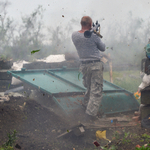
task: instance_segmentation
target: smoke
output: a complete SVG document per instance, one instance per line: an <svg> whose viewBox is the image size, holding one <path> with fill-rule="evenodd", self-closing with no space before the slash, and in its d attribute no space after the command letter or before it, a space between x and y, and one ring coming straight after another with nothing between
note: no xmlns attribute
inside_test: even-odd
<svg viewBox="0 0 150 150"><path fill-rule="evenodd" d="M148 41L149 35L150 37L148 30L149 21L145 21L141 18L138 18L132 17L132 13L130 12L127 20L129 21L127 22L123 21L119 23L120 22L117 22L113 24L108 26L108 29L110 30L105 30L104 36L105 34L106 36L105 41L109 47L113 47L113 50L109 49L108 49L106 53L111 53L111 55L115 61L114 63L133 63L138 66L141 61L142 57L144 57L145 53L144 52L144 48Z"/></svg>
<svg viewBox="0 0 150 150"><path fill-rule="evenodd" d="M80 17L76 18L72 18L69 22L65 23L58 24L54 28L50 23L49 27L45 26L43 19L45 10L42 6L38 6L33 12L27 15L22 16L22 21L19 25L14 19L9 19L9 16L6 12L4 17L3 13L7 11L6 3L0 3L1 8L3 8L1 13L3 20L1 19L1 25L0 32L3 33L3 38L0 38L1 47L0 52L0 56L5 55L10 57L14 60L23 60L32 61L36 59L41 59L51 54L63 54L67 52L76 52L75 48L71 40L71 35L73 31L80 30ZM129 2L124 2L118 1L114 3L114 7L109 7L109 11L105 11L109 3L103 0L102 6L98 6L94 3L90 4L91 10L84 9L84 14L87 14L91 16L94 22L97 20L101 23L101 33L103 37L102 41L106 44L106 54L110 53L114 64L122 64L126 63L131 64L134 62L135 65L139 65L142 59L145 55L144 48L148 41L150 31L149 27L150 23L149 21L141 17L135 17L134 11L125 10L125 6L127 6ZM31 56L31 51L39 49L41 50L37 53ZM120 7L116 11L115 10L116 7ZM133 6L133 10L135 9ZM6 32L2 32L5 30Z"/></svg>

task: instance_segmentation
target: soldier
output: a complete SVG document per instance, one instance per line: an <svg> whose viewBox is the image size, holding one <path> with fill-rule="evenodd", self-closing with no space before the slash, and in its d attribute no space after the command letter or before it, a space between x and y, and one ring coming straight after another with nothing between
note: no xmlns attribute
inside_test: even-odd
<svg viewBox="0 0 150 150"><path fill-rule="evenodd" d="M85 115L86 113L86 118L94 119L94 121L96 117L101 103L103 86L103 63L101 60L101 52L99 51L105 51L105 44L103 43L102 42L99 36L94 33L93 32L90 38L88 38L84 37L84 32L91 29L92 25L92 19L88 16L83 16L81 20L81 30L79 31L73 32L72 36L72 40L77 50L80 60L81 64L79 70L83 75L83 85L87 88L84 99L84 106L86 106L86 110Z"/></svg>

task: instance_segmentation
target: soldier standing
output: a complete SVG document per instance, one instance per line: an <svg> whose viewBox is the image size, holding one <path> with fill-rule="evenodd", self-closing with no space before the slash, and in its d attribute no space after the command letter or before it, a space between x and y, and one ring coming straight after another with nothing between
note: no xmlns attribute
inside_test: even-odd
<svg viewBox="0 0 150 150"><path fill-rule="evenodd" d="M86 106L86 113L85 111L86 117L84 118L87 118L91 120L95 120L96 117L101 103L102 98L103 82L103 63L101 60L101 52L99 51L105 51L105 45L101 40L99 36L94 33L93 32L90 38L88 38L84 37L84 32L91 29L92 25L92 19L88 16L83 16L81 20L81 30L79 31L73 32L72 36L72 40L77 50L80 60L81 64L79 70L83 75L83 84L86 88L87 89L85 94L84 101L84 106Z"/></svg>

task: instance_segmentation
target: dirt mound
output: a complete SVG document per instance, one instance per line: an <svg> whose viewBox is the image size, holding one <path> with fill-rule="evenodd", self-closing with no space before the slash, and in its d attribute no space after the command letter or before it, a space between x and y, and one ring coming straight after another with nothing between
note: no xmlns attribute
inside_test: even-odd
<svg viewBox="0 0 150 150"><path fill-rule="evenodd" d="M43 148L41 147L45 147L46 149L50 149L52 145L50 145L54 142L55 138L59 133L56 132L62 132L59 130L66 126L60 118L33 100L21 97L16 97L18 98L11 97L9 102L1 103L0 106L0 144L1 144L6 141L7 137L7 133L12 132L10 131L16 130L17 132L17 142L23 149L32 150L34 149L39 150Z"/></svg>
<svg viewBox="0 0 150 150"><path fill-rule="evenodd" d="M102 147L109 143L105 140L97 140L95 134L97 130L105 130L97 128L95 129L90 128L85 132L84 136L78 137L72 133L68 133L67 135L60 138L56 139L57 136L68 130L68 124L53 112L52 112L35 101L25 97L10 97L10 101L2 103L0 103L0 145L1 145L8 140L7 134L14 130L18 131L17 132L17 139L16 144L20 145L22 150L40 150L44 149L49 150L73 150L75 147L75 150L83 150L85 149L90 150L94 150L94 145L93 143L96 139ZM120 150L134 150L137 144L141 145L148 144L150 139L149 135L149 131L146 129L141 129L140 125L138 122L137 125L133 127L122 127L116 126L110 127L106 129L106 137L113 142L107 147L114 145ZM108 122L109 126L112 124Z"/></svg>

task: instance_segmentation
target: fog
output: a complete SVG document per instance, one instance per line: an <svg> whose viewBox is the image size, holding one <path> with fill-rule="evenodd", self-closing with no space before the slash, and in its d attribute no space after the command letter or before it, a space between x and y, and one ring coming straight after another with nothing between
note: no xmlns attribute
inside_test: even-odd
<svg viewBox="0 0 150 150"><path fill-rule="evenodd" d="M143 132L140 128L139 123L135 126L130 114L128 112L126 117L119 112L135 111L134 105L138 111L139 105L136 106L137 101L133 101L134 98L132 94L136 92L141 82L140 70L141 64L141 60L145 57L145 48L150 38L150 5L149 0L73 0L7 0L0 0L0 68L1 72L0 85L0 90L2 90L0 97L0 123L1 145L5 138L9 131L16 129L18 132L16 145L20 145L23 149L67 149L94 149L93 141L98 140L95 136L96 130L100 130L107 129L107 138L114 141L111 143L106 140L108 148L114 145L120 147L125 146L129 148L131 143L133 149L137 144L141 145L144 139ZM99 21L101 27L100 32L103 37L101 40L106 44L106 51L103 53L111 57L104 65L104 70L103 75L104 79L103 94L103 101L107 101L100 104L99 113L102 120L96 123L95 130L91 121L87 123L86 134L77 138L74 134L68 132L76 130L75 125L84 122L85 118L85 111L82 107L85 90L82 83L82 74L76 69L80 63L78 59L65 61L65 54L77 52L72 42L71 37L72 33L81 29L80 22L83 15L92 17L93 22ZM116 116L116 119L110 118L107 119L107 113ZM64 135L63 132L69 134L68 138L62 136L58 139L58 135ZM133 135L141 136L137 142ZM128 140L126 134L130 132L132 135ZM99 145L104 146L102 138ZM100 82L96 81L97 86L101 86ZM119 140L119 145L117 140L124 136L123 140ZM124 145L125 139L128 143ZM19 94L14 93L12 92L18 92ZM117 135L122 137L117 138ZM134 139L132 142L130 139Z"/></svg>
<svg viewBox="0 0 150 150"><path fill-rule="evenodd" d="M106 54L110 53L114 64L120 63L124 64L128 63L129 64L140 65L141 60L145 55L144 48L148 41L150 37L149 32L149 24L150 26L149 17L149 1L146 0L142 1L130 1L116 0L111 3L108 1L101 0L101 1L96 0L92 1L88 0L85 4L83 1L70 1L66 0L62 2L58 1L51 1L49 2L45 0L43 2L39 1L33 2L21 1L23 2L17 0L13 1L2 1L0 4L0 14L1 12L0 21L0 42L1 46L0 51L0 55L3 59L9 57L15 61L20 60L24 60L33 61L34 59L46 57L51 54L63 54L66 52L76 52L74 45L72 44L71 37L72 32L80 29L80 20L83 15L87 15L91 16L94 23L97 19L100 23L101 27L101 33L103 36L102 40L106 45ZM40 49L40 51L32 56L30 51Z"/></svg>

